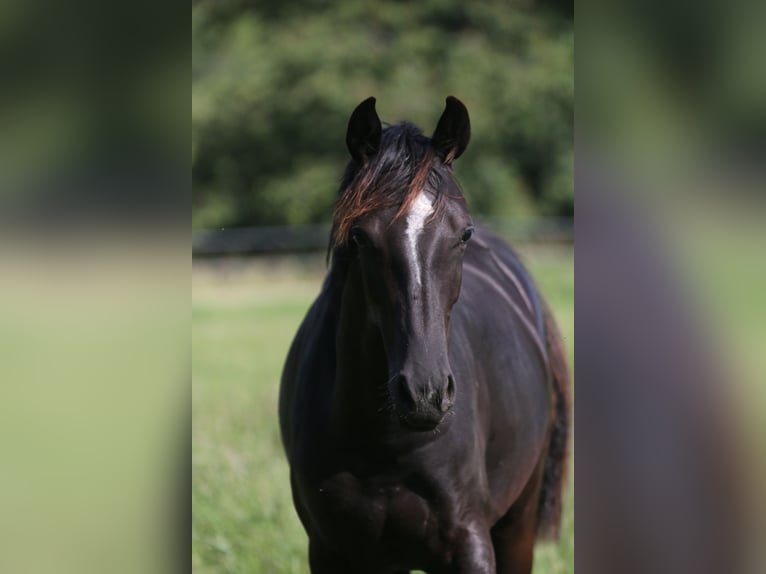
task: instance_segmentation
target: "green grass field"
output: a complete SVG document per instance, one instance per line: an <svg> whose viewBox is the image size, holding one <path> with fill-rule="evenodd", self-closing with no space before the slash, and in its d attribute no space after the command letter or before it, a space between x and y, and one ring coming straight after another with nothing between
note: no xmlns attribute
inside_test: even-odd
<svg viewBox="0 0 766 574"><path fill-rule="evenodd" d="M194 573L307 573L306 537L292 506L286 460L282 451L277 422L277 400L280 374L289 344L303 316L319 289L323 272L322 264L317 260L290 260L195 265L192 278L193 426L192 458L193 503L192 562ZM554 312L567 343L572 361L573 311L573 255L570 248L534 247L520 250ZM568 573L573 571L574 541L571 471L560 543L538 544L534 572L538 574Z"/></svg>

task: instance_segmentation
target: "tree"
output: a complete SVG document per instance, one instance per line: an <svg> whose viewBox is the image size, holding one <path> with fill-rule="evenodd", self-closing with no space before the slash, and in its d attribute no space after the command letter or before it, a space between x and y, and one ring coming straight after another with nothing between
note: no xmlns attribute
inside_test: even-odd
<svg viewBox="0 0 766 574"><path fill-rule="evenodd" d="M276 3L253 0L224 2L201 2L193 5L193 216L195 226L298 224L328 220L347 153L343 142L349 113L362 99L375 94L383 120L412 120L430 134L449 94L463 99L472 115L473 142L455 169L474 212L500 214L535 212L565 214L572 213L573 81L573 26L565 10L516 6L498 1L464 3L451 0L432 0L420 3L328 3L304 0Z"/></svg>

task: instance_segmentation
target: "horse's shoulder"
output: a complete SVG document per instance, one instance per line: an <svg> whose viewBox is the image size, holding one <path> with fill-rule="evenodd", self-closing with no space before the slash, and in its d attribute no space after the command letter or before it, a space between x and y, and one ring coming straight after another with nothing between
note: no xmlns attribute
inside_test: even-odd
<svg viewBox="0 0 766 574"><path fill-rule="evenodd" d="M483 228L478 228L466 252L464 280L480 288L474 292L482 295L481 299L474 295L477 302L483 301L485 305L495 303L497 298L503 298L530 321L539 337L544 337L544 306L539 292L531 275L519 255L511 246L498 236Z"/></svg>

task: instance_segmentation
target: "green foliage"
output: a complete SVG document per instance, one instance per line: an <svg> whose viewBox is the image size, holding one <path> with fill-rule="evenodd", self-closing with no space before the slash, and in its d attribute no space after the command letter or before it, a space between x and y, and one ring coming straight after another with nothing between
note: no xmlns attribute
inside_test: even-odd
<svg viewBox="0 0 766 574"><path fill-rule="evenodd" d="M378 97L378 111L384 121L411 120L430 134L443 108L445 96L453 94L465 102L472 116L472 144L457 164L457 173L475 211L502 215L534 212L564 214L572 212L573 82L573 25L565 11L535 5L522 7L497 0L478 2L432 0L416 3L323 2L299 0L280 3L234 0L196 3L192 9L193 69L193 223L199 227L253 224L297 224L327 220L347 156L344 141L347 120L355 105L370 95Z"/></svg>

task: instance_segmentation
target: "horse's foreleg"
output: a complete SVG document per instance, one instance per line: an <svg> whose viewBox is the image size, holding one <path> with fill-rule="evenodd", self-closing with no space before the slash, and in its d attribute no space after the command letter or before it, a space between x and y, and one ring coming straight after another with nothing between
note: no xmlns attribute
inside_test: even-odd
<svg viewBox="0 0 766 574"><path fill-rule="evenodd" d="M532 569L536 531L535 524L519 522L514 524L493 529L493 538L497 563L497 574L530 574Z"/></svg>
<svg viewBox="0 0 766 574"><path fill-rule="evenodd" d="M344 560L329 550L316 540L311 539L309 545L309 564L311 574L350 574L354 572Z"/></svg>
<svg viewBox="0 0 766 574"><path fill-rule="evenodd" d="M448 571L452 574L496 574L495 557L491 538L488 529L477 524L472 524L462 530L455 540L455 547L452 564Z"/></svg>
<svg viewBox="0 0 766 574"><path fill-rule="evenodd" d="M497 563L497 574L530 574L532 570L535 543L537 531L539 495L539 479L530 483L521 497L501 520L496 523L491 532Z"/></svg>

